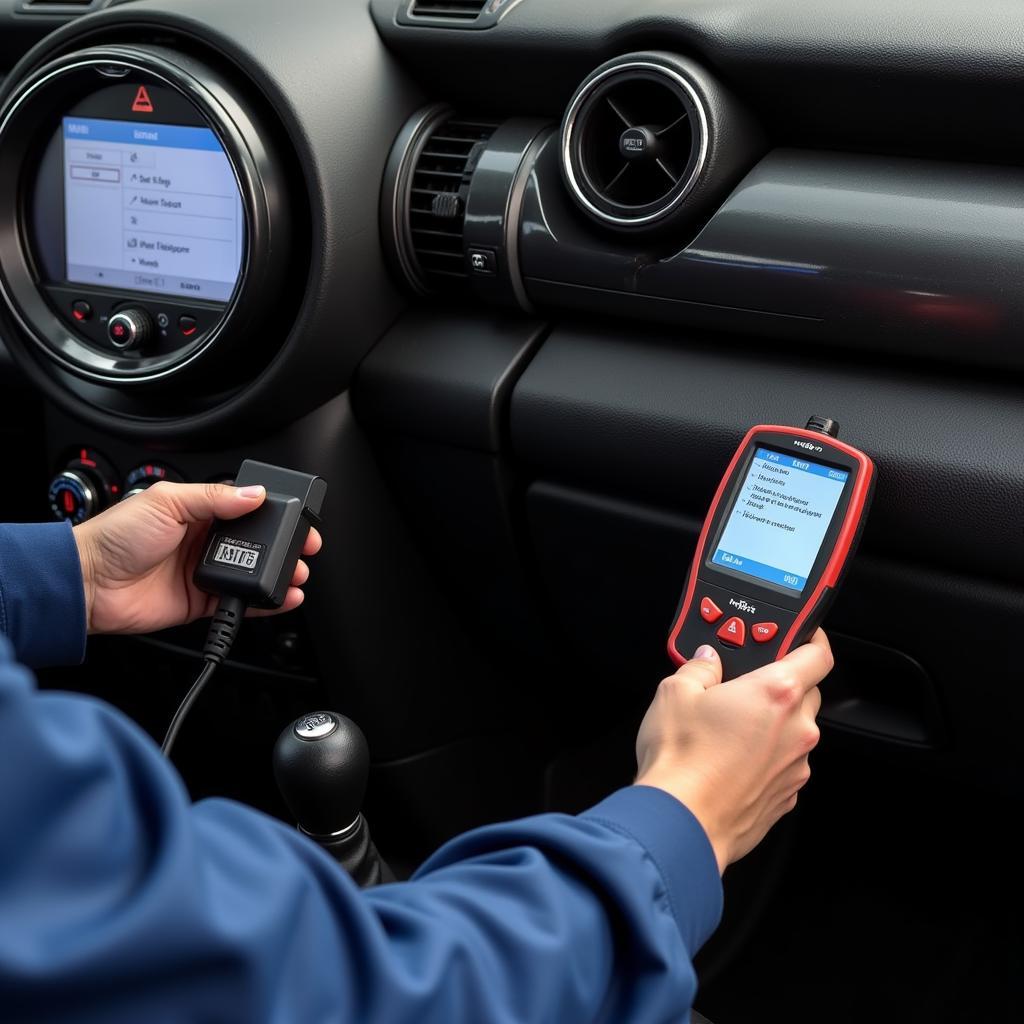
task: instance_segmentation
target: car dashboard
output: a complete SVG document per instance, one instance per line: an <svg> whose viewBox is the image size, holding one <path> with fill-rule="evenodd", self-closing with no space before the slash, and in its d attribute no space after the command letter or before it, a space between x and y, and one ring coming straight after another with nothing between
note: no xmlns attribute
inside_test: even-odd
<svg viewBox="0 0 1024 1024"><path fill-rule="evenodd" d="M874 505L859 554L827 622L837 668L824 688L822 766L803 810L748 864L727 875L727 923L704 957L701 976L720 1020L744 1020L751 1007L722 978L762 979L797 864L828 891L836 879L808 851L856 879L883 924L907 890L921 898L914 929L877 940L887 956L933 930L978 924L965 905L947 921L925 897L935 878L894 881L863 836L941 874L970 848L944 843L940 819L951 793L976 816L1024 797L1018 738L1024 726L1017 641L1024 618L1024 272L1024 133L1018 113L1024 16L1009 0L837 4L822 0L370 0L145 0L69 2L0 2L0 339L12 480L6 518L84 518L161 479L227 481L247 456L327 478L324 541L302 613L253 625L180 757L192 794L224 793L283 815L270 775L269 748L284 722L320 703L353 716L367 734L374 761L368 808L382 852L410 868L451 835L484 822L547 810L578 811L632 778L634 730L667 664L665 642L703 517L732 450L751 425L833 417L879 469ZM85 669L43 679L105 695L157 735L189 674L196 636L185 630L137 640L93 640ZM915 953L902 989L889 969L829 1020L861 1019L868 1006L948 1020ZM814 960L831 993L852 981L863 921ZM836 903L793 900L800 926L832 934ZM792 984L775 994L793 1020L820 1019L821 1004ZM993 870L991 903L1020 890L1016 869ZM239 742L218 743L225 718L239 722ZM977 934L994 935L1003 924L986 916ZM993 1008L1013 986L996 979Z"/></svg>

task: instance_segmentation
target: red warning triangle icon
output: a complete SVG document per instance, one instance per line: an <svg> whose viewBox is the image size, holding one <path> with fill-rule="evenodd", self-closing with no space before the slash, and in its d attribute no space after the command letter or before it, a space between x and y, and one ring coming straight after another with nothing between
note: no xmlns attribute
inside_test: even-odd
<svg viewBox="0 0 1024 1024"><path fill-rule="evenodd" d="M131 108L133 112L142 113L154 113L154 108L146 87L140 85Z"/></svg>

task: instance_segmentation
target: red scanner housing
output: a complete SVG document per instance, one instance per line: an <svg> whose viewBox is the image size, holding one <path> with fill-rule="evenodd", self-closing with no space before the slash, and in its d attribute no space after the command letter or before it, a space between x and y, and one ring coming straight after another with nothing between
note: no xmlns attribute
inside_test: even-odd
<svg viewBox="0 0 1024 1024"><path fill-rule="evenodd" d="M668 654L677 665L684 664L698 646L711 643L723 658L724 678L729 679L780 658L809 639L826 614L859 542L873 495L877 473L871 459L861 451L820 430L760 424L747 431L717 489L703 525L668 641ZM833 483L844 477L842 490L806 575L791 575L756 562L752 571L746 558L725 552L718 546L738 505L740 518L747 518L743 505L751 498L751 486L761 492L752 497L792 511L802 511L787 501L785 492L772 492L769 480L759 470L768 458L778 460L766 469L781 473L806 472L829 477ZM783 528L773 520L768 526ZM770 506L763 518L772 515Z"/></svg>

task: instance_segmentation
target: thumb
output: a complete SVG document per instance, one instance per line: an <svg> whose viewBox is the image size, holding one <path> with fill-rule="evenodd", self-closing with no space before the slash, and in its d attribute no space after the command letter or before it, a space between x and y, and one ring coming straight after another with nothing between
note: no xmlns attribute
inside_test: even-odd
<svg viewBox="0 0 1024 1024"><path fill-rule="evenodd" d="M224 484L183 484L160 482L144 492L148 498L183 524L204 522L214 518L235 519L260 507L266 498L266 489L261 485L248 486L239 488Z"/></svg>
<svg viewBox="0 0 1024 1024"><path fill-rule="evenodd" d="M676 675L700 686L705 690L722 683L722 663L716 650L711 645L702 645L696 651L691 659L678 669Z"/></svg>

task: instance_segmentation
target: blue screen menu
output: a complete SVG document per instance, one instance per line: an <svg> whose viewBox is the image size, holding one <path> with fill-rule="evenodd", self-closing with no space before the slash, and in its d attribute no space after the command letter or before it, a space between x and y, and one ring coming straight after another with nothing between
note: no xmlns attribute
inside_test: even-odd
<svg viewBox="0 0 1024 1024"><path fill-rule="evenodd" d="M227 302L235 287L242 262L244 227L242 202L232 167L214 132L208 128L70 117L64 119L66 274L68 281Z"/></svg>
<svg viewBox="0 0 1024 1024"><path fill-rule="evenodd" d="M849 477L848 471L763 448L757 448L710 563L798 593L803 591Z"/></svg>

